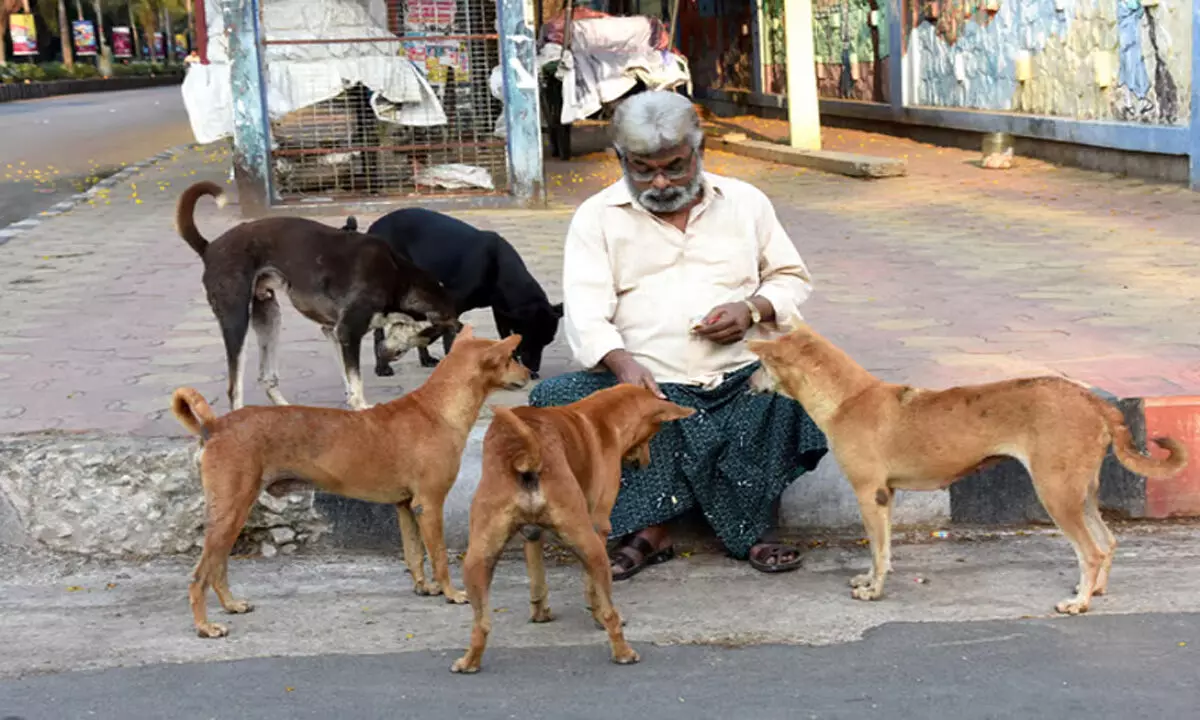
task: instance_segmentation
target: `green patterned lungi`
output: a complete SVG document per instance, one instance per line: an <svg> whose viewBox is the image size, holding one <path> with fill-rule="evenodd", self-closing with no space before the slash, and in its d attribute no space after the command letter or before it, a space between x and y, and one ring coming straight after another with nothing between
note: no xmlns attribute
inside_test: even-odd
<svg viewBox="0 0 1200 720"><path fill-rule="evenodd" d="M611 517L614 538L665 522L697 506L732 556L743 559L770 527L772 507L785 488L802 474L815 468L828 449L825 437L797 402L778 394L750 394L749 378L758 367L756 363L727 375L721 384L711 390L689 385L664 383L659 386L670 401L699 411L690 418L664 424L651 443L651 463L645 470L623 469L621 486ZM544 380L531 393L530 404L536 407L564 406L617 383L609 372L573 372Z"/></svg>

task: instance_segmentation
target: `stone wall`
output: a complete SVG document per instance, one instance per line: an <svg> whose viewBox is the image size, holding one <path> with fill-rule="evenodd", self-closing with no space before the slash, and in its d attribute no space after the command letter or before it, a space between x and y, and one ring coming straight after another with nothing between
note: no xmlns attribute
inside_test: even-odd
<svg viewBox="0 0 1200 720"><path fill-rule="evenodd" d="M203 543L204 504L197 466L197 443L192 439L115 436L91 433L44 432L0 437L0 502L6 498L10 507L0 517L5 527L1 536L11 539L23 535L29 543L55 550L102 556L149 556L189 552ZM275 498L263 493L255 507L242 534L241 550L273 555L278 551L290 552L304 544L316 542L326 530L326 524L314 508L312 492Z"/></svg>
<svg viewBox="0 0 1200 720"><path fill-rule="evenodd" d="M819 95L823 97L889 102L888 81L888 3L884 0L817 0L813 7L814 37L814 51Z"/></svg>
<svg viewBox="0 0 1200 720"><path fill-rule="evenodd" d="M933 0L905 0L906 72L913 72L911 105L998 110L1090 120L1110 120L1172 125L1187 124L1192 79L1190 70L1192 9L1190 0L1103 0ZM1019 78L1017 70L1026 63L1029 69L1028 78Z"/></svg>

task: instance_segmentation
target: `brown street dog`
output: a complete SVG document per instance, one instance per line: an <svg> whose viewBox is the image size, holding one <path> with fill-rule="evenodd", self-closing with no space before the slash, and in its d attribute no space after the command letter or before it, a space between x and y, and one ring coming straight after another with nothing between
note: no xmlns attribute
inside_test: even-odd
<svg viewBox="0 0 1200 720"><path fill-rule="evenodd" d="M489 592L495 565L508 540L521 528L526 538L525 556L530 584L532 623L550 622L553 618L547 600L542 537L543 528L555 532L580 559L584 567L585 600L598 626L608 631L613 663L624 664L636 663L640 657L625 640L620 616L611 601L612 575L605 544L611 528L610 515L619 487L622 462L646 467L650 461L649 443L664 422L690 417L695 411L660 399L645 388L623 384L597 392L571 405L551 408L495 408L495 417L484 438L482 477L470 510L470 538L463 571L464 584L475 616L469 651L450 668L454 673L477 673L491 627Z"/></svg>
<svg viewBox="0 0 1200 720"><path fill-rule="evenodd" d="M174 392L172 411L185 428L202 439L200 470L206 502L205 544L188 589L197 634L208 639L227 635L227 628L207 620L205 595L210 584L227 613L248 613L253 606L231 596L227 578L228 556L258 496L264 490L275 496L314 486L325 491L366 501L396 505L405 561L411 573L417 595L444 595L449 602L464 603L467 597L451 584L443 532L443 503L457 476L466 440L488 394L500 388L517 389L527 385L531 373L512 358L521 336L495 341L476 337L466 325L447 355L422 386L397 399L362 411L296 406L247 407L217 418L203 397L193 388L180 388ZM435 582L425 581L424 557L428 553Z"/></svg>
<svg viewBox="0 0 1200 720"><path fill-rule="evenodd" d="M1186 466L1186 449L1167 437L1152 440L1170 454L1162 460L1140 454L1119 411L1082 386L1061 377L1027 378L934 391L882 382L807 325L777 340L748 342L748 347L763 360L762 369L750 378L753 392L779 392L799 402L828 438L830 448L855 492L873 553L872 571L851 580L853 598L868 600L881 598L886 574L891 570L891 512L895 490L938 490L977 470L1007 457L1020 461L1029 473L1041 504L1074 547L1081 571L1075 597L1056 604L1058 613L1077 614L1088 611L1092 596L1105 594L1117 542L1101 517L1097 498L1100 468L1110 444L1122 466L1148 477L1170 477Z"/></svg>

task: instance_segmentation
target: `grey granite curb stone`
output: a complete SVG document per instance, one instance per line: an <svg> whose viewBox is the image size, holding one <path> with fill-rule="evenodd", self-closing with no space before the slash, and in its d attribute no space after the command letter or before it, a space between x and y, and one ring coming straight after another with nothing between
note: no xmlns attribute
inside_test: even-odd
<svg viewBox="0 0 1200 720"><path fill-rule="evenodd" d="M146 168L197 147L198 143L188 143L171 148L138 162L126 166L117 172L91 186L87 191L76 194L31 217L13 223L0 229L0 246L27 231L37 227L46 220L69 212L79 205L92 199L102 190L111 188L139 174Z"/></svg>

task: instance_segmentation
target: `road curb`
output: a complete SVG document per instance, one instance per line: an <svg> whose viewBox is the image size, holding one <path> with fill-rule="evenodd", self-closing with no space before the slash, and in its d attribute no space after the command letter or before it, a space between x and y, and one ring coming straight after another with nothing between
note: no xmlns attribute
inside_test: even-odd
<svg viewBox="0 0 1200 720"><path fill-rule="evenodd" d="M730 133L722 135L713 135L711 148L758 160L817 170L824 172L862 179L880 179L907 176L907 162L902 159L823 150L802 150L775 143L750 139L741 133Z"/></svg>
<svg viewBox="0 0 1200 720"><path fill-rule="evenodd" d="M109 78L94 78L22 83L8 83L0 84L0 103L40 99L85 93L122 91L182 84L184 74L174 75L168 75Z"/></svg>
<svg viewBox="0 0 1200 720"><path fill-rule="evenodd" d="M88 189L54 205L34 215L10 224L0 229L0 246L17 237L37 227L47 220L71 211L78 206L91 200L102 191L110 189L134 177L147 168L197 147L199 143L188 143L173 147L136 163L124 166L121 170L95 184Z"/></svg>

